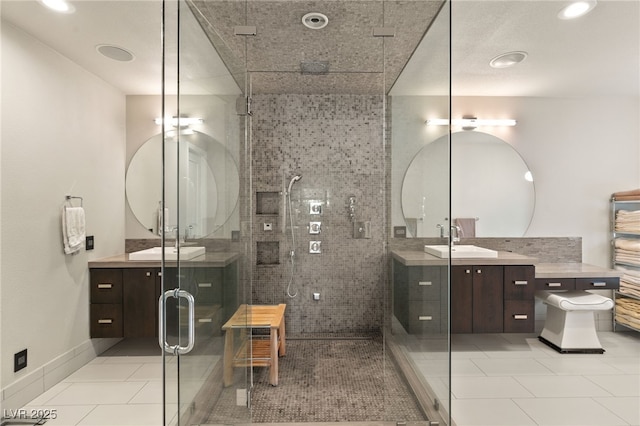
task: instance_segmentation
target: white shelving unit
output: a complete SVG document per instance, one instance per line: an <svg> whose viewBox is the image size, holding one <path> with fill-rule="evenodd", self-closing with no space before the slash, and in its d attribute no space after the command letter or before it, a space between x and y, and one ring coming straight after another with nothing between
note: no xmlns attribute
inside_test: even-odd
<svg viewBox="0 0 640 426"><path fill-rule="evenodd" d="M621 210L629 212L637 212L640 216L640 196L636 199L616 199L615 194L611 199L611 261L613 269L625 269L640 276L640 250L636 256L628 256L617 251L616 248L616 240L637 241L640 246L640 220L622 223L619 214ZM624 304L632 306L636 312L640 312L640 294L636 295L616 290L614 293L614 302L616 302L614 309L613 328L615 332L619 326L629 329L640 331L640 324L630 324L623 319L620 315L620 301L625 300ZM626 285L624 277L620 281L621 289ZM640 284L636 287L640 292Z"/></svg>

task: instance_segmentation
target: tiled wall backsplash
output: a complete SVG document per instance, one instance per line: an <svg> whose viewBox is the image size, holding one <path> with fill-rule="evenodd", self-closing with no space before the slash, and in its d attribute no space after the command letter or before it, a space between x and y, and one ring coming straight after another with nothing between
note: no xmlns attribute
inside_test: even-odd
<svg viewBox="0 0 640 426"><path fill-rule="evenodd" d="M254 194L284 191L293 175L303 176L293 186L291 196L295 237L295 264L290 292L298 294L292 299L285 294L291 275L290 253L292 249L289 216L283 221L284 201L282 196L277 214L254 214L254 240L261 248L272 247L263 242L278 242L279 258L277 264L259 264L255 253L253 261L253 303L287 303L287 333L294 335L320 333L366 333L381 327L383 315L384 287L386 279L385 239L385 151L383 141L383 97L351 95L259 95L252 98L253 121L252 172ZM355 215L357 221L371 221L371 239L353 239L353 223L349 217L348 200L351 195L356 196ZM321 234L309 234L309 227L311 222L321 222ZM308 249L311 241L320 241L321 253L311 254ZM321 215L310 214L311 202L321 202ZM271 223L272 231L264 230L264 223ZM313 300L313 293L320 293L320 301Z"/></svg>
<svg viewBox="0 0 640 426"><path fill-rule="evenodd" d="M459 244L469 244L500 251L512 252L537 258L539 263L569 263L582 261L582 237L515 237L513 238L462 238ZM429 238L391 238L390 243L390 250L415 250L422 251L425 244L447 244L447 239Z"/></svg>

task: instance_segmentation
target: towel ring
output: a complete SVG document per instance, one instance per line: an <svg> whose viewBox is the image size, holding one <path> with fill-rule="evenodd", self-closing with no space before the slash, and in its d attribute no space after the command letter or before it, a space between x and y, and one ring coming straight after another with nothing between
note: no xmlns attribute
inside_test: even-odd
<svg viewBox="0 0 640 426"><path fill-rule="evenodd" d="M72 199L79 199L80 201L80 207L83 207L83 198L78 196L66 195L65 198L66 201L70 203Z"/></svg>

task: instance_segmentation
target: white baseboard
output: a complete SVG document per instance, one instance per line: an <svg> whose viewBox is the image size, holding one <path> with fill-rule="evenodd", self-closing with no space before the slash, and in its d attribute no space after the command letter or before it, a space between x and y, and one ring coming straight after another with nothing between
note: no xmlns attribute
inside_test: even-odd
<svg viewBox="0 0 640 426"><path fill-rule="evenodd" d="M10 384L0 391L0 404L3 409L19 409L73 373L121 340L120 338L101 338L99 339L89 339L77 346Z"/></svg>

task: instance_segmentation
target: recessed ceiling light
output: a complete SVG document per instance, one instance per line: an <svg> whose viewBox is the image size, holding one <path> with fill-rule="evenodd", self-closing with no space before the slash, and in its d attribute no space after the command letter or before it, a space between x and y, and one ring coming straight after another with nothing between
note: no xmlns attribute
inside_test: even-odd
<svg viewBox="0 0 640 426"><path fill-rule="evenodd" d="M490 61L490 66L494 68L505 68L514 66L523 61L527 58L528 54L523 51L515 51L502 54L497 56Z"/></svg>
<svg viewBox="0 0 640 426"><path fill-rule="evenodd" d="M104 56L117 61L126 62L132 61L136 57L134 57L133 53L124 48L113 45L103 44L96 46L96 50Z"/></svg>
<svg viewBox="0 0 640 426"><path fill-rule="evenodd" d="M71 13L75 12L75 7L70 3L65 0L40 0L41 3L48 8L57 12L64 13Z"/></svg>
<svg viewBox="0 0 640 426"><path fill-rule="evenodd" d="M558 19L568 20L577 18L582 16L586 14L592 10L596 6L597 2L596 0L589 0L585 1L580 1L574 2L563 8L558 14Z"/></svg>

